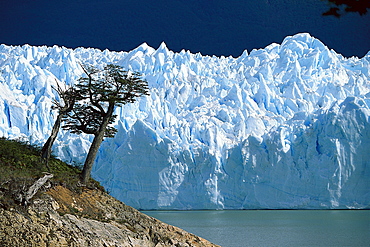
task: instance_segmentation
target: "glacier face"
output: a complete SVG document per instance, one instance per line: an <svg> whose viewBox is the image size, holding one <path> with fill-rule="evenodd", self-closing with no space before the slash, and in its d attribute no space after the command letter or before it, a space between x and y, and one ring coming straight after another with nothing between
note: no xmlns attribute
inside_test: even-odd
<svg viewBox="0 0 370 247"><path fill-rule="evenodd" d="M118 132L114 138L106 139L99 150L92 174L113 196L131 206L141 209L217 209L300 208L309 209L332 208L370 208L370 52L363 58L344 58L308 34L298 34L287 38L280 44L272 44L263 49L244 52L239 58L202 56L185 51L175 53L169 50L163 42L157 50L144 44L129 52L115 52L86 48L68 49L64 47L44 47L0 45L0 136L24 139L41 146L50 133L56 114L51 108L53 98L59 99L51 87L57 83L70 85L83 75L79 62L102 67L108 63L118 64L126 69L140 72L149 83L150 96L141 98L136 102L116 109ZM74 135L62 130L54 146L54 153L67 162L83 163L92 137L87 135Z"/></svg>

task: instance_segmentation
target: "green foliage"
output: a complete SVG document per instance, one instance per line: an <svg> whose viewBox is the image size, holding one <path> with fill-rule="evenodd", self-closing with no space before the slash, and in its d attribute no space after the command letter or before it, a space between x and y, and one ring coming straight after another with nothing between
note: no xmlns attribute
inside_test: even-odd
<svg viewBox="0 0 370 247"><path fill-rule="evenodd" d="M75 192L81 192L81 187L79 184L79 179L80 169L65 163L53 157L50 159L49 164L50 171L44 166L40 159L40 152L41 148L37 146L31 145L25 142L14 140L8 140L4 138L0 138L0 207L14 207L17 203L15 200L14 195L20 191L30 187L33 183L47 172L53 173L54 177L50 179L51 185L62 185ZM86 185L92 188L97 188L104 190L99 184L99 183L91 179L89 184Z"/></svg>
<svg viewBox="0 0 370 247"><path fill-rule="evenodd" d="M114 109L116 107L125 104L135 102L136 98L144 95L148 95L148 85L146 81L141 79L139 73L125 71L121 66L109 64L101 71L92 66L82 66L87 76L80 78L75 86L75 92L76 102L72 111L64 118L65 124L62 128L68 129L73 133L79 134L82 132L97 135L101 130L103 121L108 118L108 124L103 131L105 132L105 137L113 137L117 130L111 126L117 117L111 112L110 108Z"/></svg>
<svg viewBox="0 0 370 247"><path fill-rule="evenodd" d="M0 171L2 175L0 179L2 180L6 179L8 173L19 172L25 171L28 168L35 168L39 171L42 167L39 162L39 158L38 154L40 151L39 147L29 145L25 142L18 141L12 140L7 140L4 138L0 138ZM37 172L35 176L39 175L40 172Z"/></svg>
<svg viewBox="0 0 370 247"><path fill-rule="evenodd" d="M105 81L107 82L107 86L103 90L109 92L104 99L104 101L110 102L114 101L117 107L123 104L131 103L135 102L137 97L144 95L148 95L148 85L146 81L141 79L141 75L139 73L135 72L130 73L126 71L120 66L110 64L104 68L105 72Z"/></svg>
<svg viewBox="0 0 370 247"><path fill-rule="evenodd" d="M42 163L39 156L41 148L37 146L31 145L25 142L14 140L8 140L4 138L0 138L0 183L10 180L29 178L33 179L41 177L46 172L48 172L46 167ZM50 165L50 173L54 174L53 183L66 183L74 181L78 183L78 175L81 171L77 168L67 164L53 157L51 158Z"/></svg>

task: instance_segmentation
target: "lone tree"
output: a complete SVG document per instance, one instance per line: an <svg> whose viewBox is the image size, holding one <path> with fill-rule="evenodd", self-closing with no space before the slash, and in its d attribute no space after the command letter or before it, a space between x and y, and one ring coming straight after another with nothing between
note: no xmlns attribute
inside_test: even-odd
<svg viewBox="0 0 370 247"><path fill-rule="evenodd" d="M82 183L86 184L89 180L93 164L96 158L96 155L104 137L113 137L118 130L111 126L115 119L114 111L115 107L135 102L137 97L148 95L148 85L147 81L141 79L139 73L125 71L121 66L111 64L106 66L100 71L94 67L81 65L87 77L81 77L75 87L77 100L72 111L68 112L64 120L66 123L62 128L68 129L73 133L80 133L93 134L94 138L91 145L86 158L81 176Z"/></svg>
<svg viewBox="0 0 370 247"><path fill-rule="evenodd" d="M50 158L51 154L51 149L59 131L62 120L68 112L71 112L74 106L76 99L75 91L73 87L69 87L64 89L61 88L57 81L57 87L53 89L58 93L59 97L59 101L55 99L53 100L54 105L52 108L58 110L58 115L52 129L51 134L43 146L41 152L41 159L45 164L49 171L48 162Z"/></svg>

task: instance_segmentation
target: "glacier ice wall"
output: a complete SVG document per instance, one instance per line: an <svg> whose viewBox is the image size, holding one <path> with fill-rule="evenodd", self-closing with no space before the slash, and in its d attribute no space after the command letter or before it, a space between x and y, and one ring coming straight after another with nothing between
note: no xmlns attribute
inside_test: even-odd
<svg viewBox="0 0 370 247"><path fill-rule="evenodd" d="M42 145L50 133L56 114L51 108L53 99L59 99L51 87L57 83L71 85L84 73L78 63L86 63L101 67L108 63L118 64L126 69L140 72L149 83L150 96L141 98L136 102L116 109L118 133L115 137L104 141L99 151L92 175L115 197L130 205L140 209L190 209L323 208L370 208L370 53L360 59L356 57L346 58L327 47L309 34L298 34L287 38L280 44L272 44L263 49L246 51L239 58L207 56L183 51L176 53L170 51L163 42L157 50L144 44L129 52L116 52L86 48L68 49L64 47L52 47L14 46L0 45L0 136L23 139ZM87 135L77 136L62 130L53 148L56 155L68 162L83 163L92 137Z"/></svg>

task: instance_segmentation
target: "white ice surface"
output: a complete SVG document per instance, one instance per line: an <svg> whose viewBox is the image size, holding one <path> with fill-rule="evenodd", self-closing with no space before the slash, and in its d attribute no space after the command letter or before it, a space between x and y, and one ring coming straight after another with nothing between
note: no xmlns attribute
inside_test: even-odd
<svg viewBox="0 0 370 247"><path fill-rule="evenodd" d="M115 137L104 141L99 151L92 175L114 196L127 204L140 209L239 209L262 208L370 208L370 53L360 59L356 57L346 58L329 49L318 40L307 34L297 34L284 40L281 45L272 44L263 49L244 52L239 58L206 56L185 51L178 53L171 52L163 42L156 50L144 44L129 52L116 52L87 48L68 49L64 47L52 47L14 46L0 45L0 136L24 139L41 146L50 133L56 114L51 108L53 98L57 97L51 86L58 83L73 84L83 73L78 62L102 67L108 63L118 64L126 69L140 72L149 83L150 95L140 99L136 102L116 109L118 133ZM87 135L77 136L61 130L53 151L66 162L83 163L92 137Z"/></svg>

